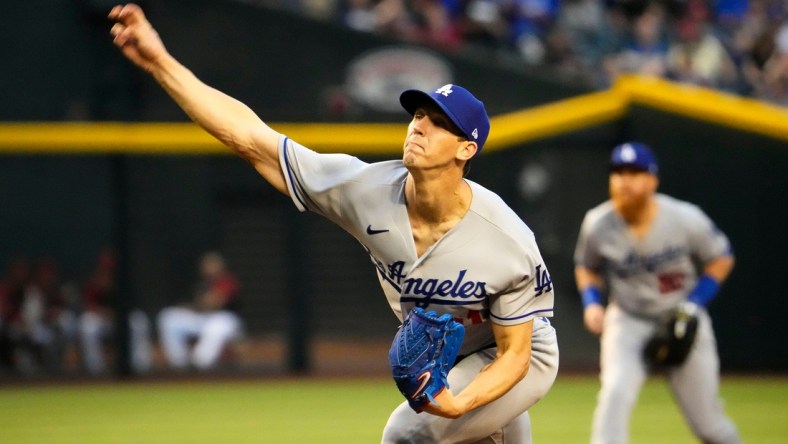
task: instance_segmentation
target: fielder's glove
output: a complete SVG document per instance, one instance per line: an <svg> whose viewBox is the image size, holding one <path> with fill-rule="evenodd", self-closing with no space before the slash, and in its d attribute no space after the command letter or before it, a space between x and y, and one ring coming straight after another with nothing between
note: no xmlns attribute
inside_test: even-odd
<svg viewBox="0 0 788 444"><path fill-rule="evenodd" d="M660 323L654 335L647 344L644 350L644 358L649 365L656 366L676 366L683 363L691 350L697 332L698 322L697 313L699 308L696 304L689 302L684 302L664 319Z"/></svg>
<svg viewBox="0 0 788 444"><path fill-rule="evenodd" d="M398 388L408 401L409 405L417 412L421 412L448 384L446 378L457 357L464 335L464 327L447 314L438 317L435 311L425 312L421 307L412 310L398 331L389 350L389 357L394 380Z"/></svg>

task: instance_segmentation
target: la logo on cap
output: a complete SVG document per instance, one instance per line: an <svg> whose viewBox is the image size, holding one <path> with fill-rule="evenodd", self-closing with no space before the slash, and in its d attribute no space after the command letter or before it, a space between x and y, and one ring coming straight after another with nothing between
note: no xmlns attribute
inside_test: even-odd
<svg viewBox="0 0 788 444"><path fill-rule="evenodd" d="M635 149L629 144L627 144L622 147L620 154L621 159L625 162L632 162L636 160L637 156Z"/></svg>
<svg viewBox="0 0 788 444"><path fill-rule="evenodd" d="M453 84L448 84L443 86L435 91L436 93L441 94L446 97L453 92L451 88L452 88Z"/></svg>

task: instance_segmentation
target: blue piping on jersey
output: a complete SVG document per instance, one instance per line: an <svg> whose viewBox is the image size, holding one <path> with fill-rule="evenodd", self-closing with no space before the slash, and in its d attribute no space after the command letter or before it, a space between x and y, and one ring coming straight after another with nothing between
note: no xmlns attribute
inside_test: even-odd
<svg viewBox="0 0 788 444"><path fill-rule="evenodd" d="M495 314L490 313L490 316L499 320L507 321L520 319L537 314L538 313L548 312L552 312L554 308L549 308L551 309L544 309L538 310L519 316L508 318L500 317L493 315Z"/></svg>
<svg viewBox="0 0 788 444"><path fill-rule="evenodd" d="M300 195L302 192L303 186L299 183L297 178L293 176L292 170L290 166L288 155L287 143L289 138L285 136L283 143L283 152L285 164L290 181L296 198L305 209L309 209L306 203Z"/></svg>
<svg viewBox="0 0 788 444"><path fill-rule="evenodd" d="M401 297L400 300L402 302L426 302L430 304L441 305L451 305L455 306L460 305L468 305L477 304L483 301L481 300L454 300L432 299L413 297Z"/></svg>

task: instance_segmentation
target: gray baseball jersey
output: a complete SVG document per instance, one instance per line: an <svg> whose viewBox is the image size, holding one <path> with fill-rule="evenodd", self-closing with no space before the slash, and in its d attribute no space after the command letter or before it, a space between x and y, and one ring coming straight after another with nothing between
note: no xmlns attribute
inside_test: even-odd
<svg viewBox="0 0 788 444"><path fill-rule="evenodd" d="M686 298L697 282L697 272L704 263L731 252L728 240L697 206L657 193L658 213L648 234L640 241L632 236L622 218L614 211L612 203L608 201L590 210L583 221L575 253L575 265L583 266L603 277L607 283L611 303L605 313L600 352L601 386L593 419L591 443L628 443L629 422L639 391L650 373L641 356L643 349L657 327L657 317L675 306ZM684 364L667 372L671 389L694 433L705 442L740 443L735 426L725 414L718 397L719 365L711 319L704 310L700 310L698 332L693 348Z"/></svg>
<svg viewBox="0 0 788 444"><path fill-rule="evenodd" d="M473 193L471 205L463 219L420 257L416 253L407 211L404 191L407 172L401 161L388 161L370 164L345 154L318 154L283 136L279 144L280 162L292 200L300 211L311 210L334 222L353 236L364 246L377 270L379 280L390 306L401 321L415 305L451 315L464 324L467 332L459 354L467 354L494 344L494 338L489 321L504 325L516 325L536 318L543 321L534 323L534 336L538 335L539 327L550 327L542 318L552 316L554 300L553 285L536 244L533 233L498 196L478 184L468 181Z"/></svg>
<svg viewBox="0 0 788 444"><path fill-rule="evenodd" d="M730 245L727 238L697 206L662 194L656 194L656 199L659 210L650 231L644 239L637 240L628 232L625 222L614 210L610 200L588 211L582 224L575 252L575 265L583 266L605 278L608 288L608 297L629 313L649 317L655 317L673 308L686 298L697 282L697 271L702 264L721 256L730 253Z"/></svg>

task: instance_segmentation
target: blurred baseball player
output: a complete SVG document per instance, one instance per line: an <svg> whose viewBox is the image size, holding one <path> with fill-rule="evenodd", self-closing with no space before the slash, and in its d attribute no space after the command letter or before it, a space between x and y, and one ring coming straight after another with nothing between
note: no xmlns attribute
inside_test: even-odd
<svg viewBox="0 0 788 444"><path fill-rule="evenodd" d="M658 166L654 153L645 145L633 142L616 146L612 152L609 180L610 200L588 211L583 222L575 252L576 280L584 305L584 322L590 332L601 335L601 388L593 422L592 443L626 443L628 438L628 423L639 392L650 370L643 357L645 347L657 328L660 318L681 306L682 310L696 314L698 320L697 335L685 361L666 370L673 393L694 433L705 443L736 443L740 441L735 426L725 415L718 396L719 362L711 321L705 309L733 268L734 260L728 239L698 207L657 192ZM603 290L608 294L607 309L603 305Z"/></svg>
<svg viewBox="0 0 788 444"><path fill-rule="evenodd" d="M405 401L392 413L382 435L385 443L503 442L526 443L531 441L530 422L527 410L547 393L557 373L558 353L555 331L546 318L553 313L553 285L531 231L497 195L463 177L463 168L483 146L489 131L489 121L483 104L458 85L446 85L428 93L412 90L402 93L400 102L413 117L408 127L401 160L367 164L352 156L316 153L270 128L243 104L201 82L169 54L138 6L115 6L108 16L116 22L111 31L116 45L133 62L152 75L192 119L250 163L274 188L290 196L299 211L311 210L331 220L353 235L370 254L389 305L401 321L415 306L450 314L464 324L466 332L458 363L449 373L450 390L443 390L425 410L430 414L416 414Z"/></svg>

